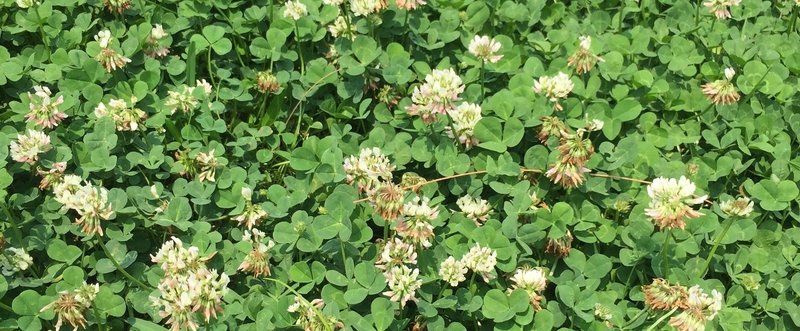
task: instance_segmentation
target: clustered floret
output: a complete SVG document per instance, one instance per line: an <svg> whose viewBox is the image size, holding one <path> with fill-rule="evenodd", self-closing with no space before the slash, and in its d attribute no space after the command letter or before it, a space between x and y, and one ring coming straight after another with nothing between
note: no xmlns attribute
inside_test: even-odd
<svg viewBox="0 0 800 331"><path fill-rule="evenodd" d="M497 54L501 46L495 39L488 36L481 36L475 35L468 46L468 52L483 62L497 63L504 56Z"/></svg>
<svg viewBox="0 0 800 331"><path fill-rule="evenodd" d="M434 235L432 222L438 218L439 212L437 208L431 207L429 198L416 196L409 202L405 204L402 212L403 217L396 227L397 234L407 241L425 247L431 247L431 239Z"/></svg>
<svg viewBox="0 0 800 331"><path fill-rule="evenodd" d="M45 153L51 150L50 137L43 132L31 129L28 129L26 134L17 134L17 140L10 143L10 152L11 156L14 161L23 163L34 164L39 160L39 154Z"/></svg>
<svg viewBox="0 0 800 331"><path fill-rule="evenodd" d="M111 47L111 45L113 38L109 30L104 30L97 33L94 38L99 44L101 49L95 58L100 63L104 66L107 72L110 72L114 70L123 68L126 64L131 62L131 59L127 58Z"/></svg>
<svg viewBox="0 0 800 331"><path fill-rule="evenodd" d="M55 128L63 119L68 118L66 114L58 108L64 101L63 96L59 96L55 99L51 98L52 93L48 87L36 85L34 88L35 94L28 92L30 112L26 116L26 120L44 128Z"/></svg>
<svg viewBox="0 0 800 331"><path fill-rule="evenodd" d="M344 325L333 317L325 314L322 311L325 305L324 301L321 299L315 299L310 302L303 298L295 295L294 299L294 303L288 307L287 311L291 313L297 313L300 315L295 325L302 327L304 331L332 330L335 327L343 329Z"/></svg>
<svg viewBox="0 0 800 331"><path fill-rule="evenodd" d="M222 298L228 291L229 276L224 273L218 274L216 270L208 269L205 263L213 256L200 257L198 247L192 246L186 249L180 239L174 237L164 244L155 256L151 256L152 262L157 263L165 274L158 285L159 295L150 297L153 304L159 311L159 315L163 318L167 318L167 322L173 331L177 331L183 328L194 330L199 328L196 312L200 312L207 323L212 317L216 318L218 312L222 312Z"/></svg>
<svg viewBox="0 0 800 331"><path fill-rule="evenodd" d="M452 120L452 125L446 126L445 129L446 134L451 138L455 138L468 149L480 143L474 133L475 127L482 117L480 105L464 102L458 106L448 110L448 114Z"/></svg>
<svg viewBox="0 0 800 331"><path fill-rule="evenodd" d="M487 220L490 212L491 212L491 207L486 200L482 199L479 197L473 197L469 195L466 195L459 198L456 203L465 216L473 221L477 225L479 226Z"/></svg>
<svg viewBox="0 0 800 331"><path fill-rule="evenodd" d="M346 158L343 165L346 176L346 181L350 184L355 184L361 192L369 192L376 188L378 184L384 181L391 181L392 177L392 172L395 168L378 147L366 148L360 150L359 156L350 156Z"/></svg>
<svg viewBox="0 0 800 331"><path fill-rule="evenodd" d="M266 236L263 232L257 229L250 230L245 230L242 241L252 244L252 249L248 254L240 265L237 270L239 270L253 274L254 277L266 276L270 276L271 274L269 262L270 257L269 250L275 246L275 242L271 239L265 242Z"/></svg>
<svg viewBox="0 0 800 331"><path fill-rule="evenodd" d="M545 272L542 268L522 267L517 269L514 274L510 279L513 283L511 288L508 291L509 293L516 289L520 289L524 291L528 294L531 304L535 310L540 310L542 297L540 293L545 290L547 283L547 277Z"/></svg>
<svg viewBox="0 0 800 331"><path fill-rule="evenodd" d="M554 76L541 76L534 84L533 89L535 93L546 96L553 104L554 109L557 111L563 110L562 105L558 102L562 99L566 98L568 94L572 91L574 85L567 74L560 72Z"/></svg>
<svg viewBox="0 0 800 331"><path fill-rule="evenodd" d="M59 330L66 320L76 331L79 327L86 328L86 320L84 314L91 306L99 291L99 284L88 284L84 281L83 285L72 291L64 291L60 292L58 298L49 304L43 307L40 311L41 313L52 308L58 317L55 326L55 330Z"/></svg>
<svg viewBox="0 0 800 331"><path fill-rule="evenodd" d="M245 225L249 229L259 225L268 215L261 206L252 202L252 190L246 187L241 189L241 193L245 201L245 207L241 214L237 215L232 219L238 222L240 226Z"/></svg>
<svg viewBox="0 0 800 331"><path fill-rule="evenodd" d="M683 229L686 225L685 220L699 217L703 214L691 208L690 206L702 203L708 196L695 197L694 193L696 189L696 185L682 175L679 179L658 177L648 186L647 191L651 200L648 207L645 212L661 230L668 229Z"/></svg>
<svg viewBox="0 0 800 331"><path fill-rule="evenodd" d="M0 259L0 269L2 269L2 274L6 276L10 276L18 272L26 270L33 264L33 258L23 249L14 247L10 247L1 250Z"/></svg>
<svg viewBox="0 0 800 331"><path fill-rule="evenodd" d="M107 106L104 102L99 103L94 112L98 118L108 117L115 123L117 131L136 131L144 120L147 118L147 114L140 109L135 107L136 102L138 101L136 97L132 97L130 107L126 101L119 99L110 99Z"/></svg>
<svg viewBox="0 0 800 331"><path fill-rule="evenodd" d="M435 121L437 114L447 114L449 110L453 108L454 102L458 100L460 94L464 91L465 87L461 79L453 69L440 70L435 68L431 73L427 75L423 84L414 88L411 99L413 104L407 107L406 109L410 115L419 115L427 125Z"/></svg>

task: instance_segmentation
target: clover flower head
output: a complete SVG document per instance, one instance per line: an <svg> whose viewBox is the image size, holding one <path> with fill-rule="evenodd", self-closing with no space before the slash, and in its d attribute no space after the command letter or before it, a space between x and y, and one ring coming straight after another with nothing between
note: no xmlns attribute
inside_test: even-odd
<svg viewBox="0 0 800 331"><path fill-rule="evenodd" d="M115 122L116 129L119 131L136 131L142 123L147 117L146 113L140 109L135 107L137 99L133 96L130 107L126 101L119 99L112 99L108 102L108 106L102 102L96 107L94 113L99 118L108 117Z"/></svg>
<svg viewBox="0 0 800 331"><path fill-rule="evenodd" d="M262 93L275 93L279 91L281 87L276 76L270 71L261 71L256 74L256 86L258 90Z"/></svg>
<svg viewBox="0 0 800 331"><path fill-rule="evenodd" d="M269 250L275 247L275 242L270 240L265 243L264 242L266 235L257 229L250 230L245 230L241 240L249 243L254 247L247 255L239 266L238 270L251 273L254 277L258 277L262 275L269 276L272 274L269 268Z"/></svg>
<svg viewBox="0 0 800 331"><path fill-rule="evenodd" d="M430 239L434 236L432 223L438 216L439 212L437 208L431 207L429 198L416 196L409 202L405 204L402 212L403 216L402 220L397 225L396 230L398 234L405 239L425 247L431 247Z"/></svg>
<svg viewBox="0 0 800 331"><path fill-rule="evenodd" d="M29 129L26 134L17 134L17 140L10 143L10 154L13 160L17 162L32 164L37 162L39 158L39 154L45 153L51 150L50 137L43 132L35 130Z"/></svg>
<svg viewBox="0 0 800 331"><path fill-rule="evenodd" d="M584 174L590 171L590 170L582 165L578 165L561 161L559 160L545 173L548 178L550 178L553 183L558 184L566 188L574 188L580 186L584 180Z"/></svg>
<svg viewBox="0 0 800 331"><path fill-rule="evenodd" d="M193 94L195 87L191 87L186 85L183 85L180 91L168 91L168 96L163 104L172 112L169 113L174 114L177 110L181 110L184 113L189 113L196 109L198 103L197 99Z"/></svg>
<svg viewBox="0 0 800 331"><path fill-rule="evenodd" d="M688 297L687 301L688 305L679 315L672 317L669 321L670 325L681 331L704 331L706 322L714 319L722 307L722 295L717 290L713 290L710 296L704 292L697 284L688 290Z"/></svg>
<svg viewBox="0 0 800 331"><path fill-rule="evenodd" d="M395 0L396 5L400 8L406 10L413 10L417 8L422 5L424 5L427 3L423 0Z"/></svg>
<svg viewBox="0 0 800 331"><path fill-rule="evenodd" d="M580 75L589 71L594 67L597 62L603 62L603 59L595 54L590 50L592 41L591 36L581 36L579 39L579 47L568 59L568 65L575 68L576 73Z"/></svg>
<svg viewBox="0 0 800 331"><path fill-rule="evenodd" d="M550 136L554 136L560 138L568 135L566 124L559 118L554 116L545 116L541 118L542 124L538 134L538 138L541 143L546 143Z"/></svg>
<svg viewBox="0 0 800 331"><path fill-rule="evenodd" d="M545 249L545 253L550 253L565 257L569 255L571 250L571 244L573 240L573 237L568 229L563 236L559 238L550 238L547 245Z"/></svg>
<svg viewBox="0 0 800 331"><path fill-rule="evenodd" d="M581 134L568 134L561 137L559 148L558 149L562 156L561 158L561 162L577 165L584 165L594 154L594 148L591 140L583 138Z"/></svg>
<svg viewBox="0 0 800 331"><path fill-rule="evenodd" d="M478 140L474 135L474 129L478 122L482 118L480 105L464 102L455 108L447 110L452 120L452 126L447 126L445 129L448 137L455 138L468 149L478 144Z"/></svg>
<svg viewBox="0 0 800 331"><path fill-rule="evenodd" d="M344 3L344 0L322 0L323 4L331 6L339 6Z"/></svg>
<svg viewBox="0 0 800 331"><path fill-rule="evenodd" d="M81 177L71 174L63 176L62 180L54 184L53 189L55 200L63 205L67 209L78 209L82 203L76 194L83 186Z"/></svg>
<svg viewBox="0 0 800 331"><path fill-rule="evenodd" d="M296 21L302 17L308 15L307 7L303 3L298 0L291 0L286 2L286 7L284 11L284 17L290 18Z"/></svg>
<svg viewBox="0 0 800 331"><path fill-rule="evenodd" d="M195 159L197 165L199 170L197 177L200 182L207 181L211 182L215 182L215 178L216 170L219 164L218 160L214 154L215 150L213 149L206 153L202 152L198 153Z"/></svg>
<svg viewBox="0 0 800 331"><path fill-rule="evenodd" d="M109 12L115 12L118 14L122 14L123 11L127 9L131 6L131 0L103 0L104 5L105 5Z"/></svg>
<svg viewBox="0 0 800 331"><path fill-rule="evenodd" d="M80 216L75 222L82 226L82 231L90 236L97 235L103 236L103 230L100 224L101 221L111 219L115 214L113 207L108 200L108 191L102 187L96 187L89 183L83 186L75 193L74 199L77 203L76 210Z"/></svg>
<svg viewBox="0 0 800 331"><path fill-rule="evenodd" d="M20 8L25 9L29 8L33 6L38 6L42 2L38 0L16 0L16 3Z"/></svg>
<svg viewBox="0 0 800 331"><path fill-rule="evenodd" d="M200 79L202 80L196 80L196 87L200 87L203 91L206 96L210 96L213 91L213 88L211 84L205 79Z"/></svg>
<svg viewBox="0 0 800 331"><path fill-rule="evenodd" d="M232 218L233 220L238 222L241 227L243 225L250 229L260 224L267 216L268 218L268 214L259 204L254 204L248 201L242 213Z"/></svg>
<svg viewBox="0 0 800 331"><path fill-rule="evenodd" d="M66 168L66 162L57 162L53 164L52 168L47 171L41 169L37 169L37 174L42 177L41 182L40 180L39 188L43 190L47 189L60 182L64 176L64 172Z"/></svg>
<svg viewBox="0 0 800 331"><path fill-rule="evenodd" d="M566 98L568 94L572 91L574 85L567 74L560 72L555 76L541 76L534 84L533 89L535 93L546 96L550 101L554 103L554 108L557 112L563 110L563 109L558 100Z"/></svg>
<svg viewBox="0 0 800 331"><path fill-rule="evenodd" d="M685 218L696 218L703 215L689 206L702 203L708 196L694 197L693 195L696 189L696 185L686 178L682 176L678 179L660 177L653 180L652 184L649 185L647 191L651 200L648 207L645 212L655 223L661 229L671 229L678 228L683 229L685 226Z"/></svg>
<svg viewBox="0 0 800 331"><path fill-rule="evenodd" d="M18 272L26 270L33 264L33 258L23 249L13 247L9 247L4 250L3 254L0 254L0 270L2 270L2 274L6 276L10 276Z"/></svg>
<svg viewBox="0 0 800 331"><path fill-rule="evenodd" d="M98 42L100 47L103 48L108 48L113 37L112 36L110 30L104 30L100 31L94 36L94 40Z"/></svg>
<svg viewBox="0 0 800 331"><path fill-rule="evenodd" d="M752 213L754 204L749 198L745 197L741 197L734 200L727 200L720 203L720 208L726 215L731 216L747 217Z"/></svg>
<svg viewBox="0 0 800 331"><path fill-rule="evenodd" d="M358 156L350 156L346 158L343 165L346 176L346 181L350 184L355 184L361 192L366 192L371 191L382 181L391 181L392 177L392 172L395 168L378 147L371 148L362 148Z"/></svg>
<svg viewBox="0 0 800 331"><path fill-rule="evenodd" d="M488 216L491 211L491 207L486 200L484 200L479 197L473 197L469 195L466 195L459 198L456 203L465 216L475 222L475 224L479 226L487 220Z"/></svg>
<svg viewBox="0 0 800 331"><path fill-rule="evenodd" d="M64 291L60 292L58 298L49 304L43 307L40 311L41 313L52 308L58 317L55 326L55 330L59 330L65 320L76 330L79 326L86 328L86 320L84 314L90 307L96 296L99 292L99 284L88 285L85 281L82 286L72 291Z"/></svg>
<svg viewBox="0 0 800 331"><path fill-rule="evenodd" d="M156 24L151 30L150 36L155 39L159 40L167 36L167 34L163 28L164 27L160 24Z"/></svg>
<svg viewBox="0 0 800 331"><path fill-rule="evenodd" d="M612 311L607 307L606 306L596 302L595 306L594 315L599 319L602 321L610 322L610 321L613 317ZM606 324L607 326L610 324Z"/></svg>
<svg viewBox="0 0 800 331"><path fill-rule="evenodd" d="M655 278L651 284L642 286L642 292L644 293L645 305L650 308L656 310L686 309L688 306L688 292L685 286L677 285L670 285L665 279L659 278Z"/></svg>
<svg viewBox="0 0 800 331"><path fill-rule="evenodd" d="M450 284L450 286L456 287L461 282L466 281L466 276L468 269L465 264L462 260L456 260L453 256L449 256L447 259L440 264L439 272L439 276L446 282Z"/></svg>
<svg viewBox="0 0 800 331"><path fill-rule="evenodd" d="M417 264L417 254L415 250L415 246L396 237L384 243L381 253L375 263L376 268L385 272L390 271L393 267L408 264L414 265Z"/></svg>
<svg viewBox="0 0 800 331"><path fill-rule="evenodd" d="M434 121L437 114L446 114L453 106L454 102L458 100L460 94L464 91L465 87L461 79L452 68L444 70L436 69L427 75L423 84L414 88L411 99L413 103L406 109L410 115L419 115L427 125Z"/></svg>
<svg viewBox="0 0 800 331"><path fill-rule="evenodd" d="M731 68L727 68L723 70L725 79L721 79L702 85L702 91L707 98L713 103L719 105L723 105L736 103L741 98L732 81L732 80L735 75L735 70Z"/></svg>
<svg viewBox="0 0 800 331"><path fill-rule="evenodd" d="M294 303L287 308L288 312L300 314L295 324L305 330L331 330L335 328L344 329L344 325L333 317L325 314L322 311L325 305L324 301L321 299L315 299L310 302L303 298L295 295L294 299Z"/></svg>
<svg viewBox="0 0 800 331"><path fill-rule="evenodd" d="M405 195L405 190L400 186L389 181L378 184L375 189L368 192L368 197L370 202L373 207L374 211L387 221L395 221L403 212L403 203Z"/></svg>
<svg viewBox="0 0 800 331"><path fill-rule="evenodd" d="M389 290L382 293L392 301L400 303L401 307L404 307L408 301L416 301L415 295L417 290L421 287L422 281L418 279L419 273L419 269L412 269L404 265L400 266L396 266L384 274L388 284Z"/></svg>
<svg viewBox="0 0 800 331"><path fill-rule="evenodd" d="M330 33L334 38L343 37L353 40L355 39L357 32L348 22L346 17L340 15L334 20L333 24L329 25L328 29Z"/></svg>
<svg viewBox="0 0 800 331"><path fill-rule="evenodd" d="M148 37L145 41L143 48L144 53L150 57L157 58L161 58L166 57L169 53L169 49L161 44L160 40L167 36L167 32L163 28L162 24L157 24L152 28Z"/></svg>
<svg viewBox="0 0 800 331"><path fill-rule="evenodd" d="M724 19L731 18L730 7L739 6L742 0L708 0L703 3L709 10L709 12L713 14L717 19Z"/></svg>
<svg viewBox="0 0 800 331"><path fill-rule="evenodd" d="M515 270L515 272L510 279L512 282L512 286L508 291L509 293L516 289L520 289L526 292L529 296L531 305L537 310L541 309L540 303L542 298L540 294L547 287L547 277L545 272L542 268L522 267Z"/></svg>
<svg viewBox="0 0 800 331"><path fill-rule="evenodd" d="M67 115L57 107L62 104L64 100L63 96L60 96L53 100L51 97L51 92L48 87L36 85L34 88L35 94L28 92L30 112L25 116L28 121L45 128L52 128L57 126Z"/></svg>
<svg viewBox="0 0 800 331"><path fill-rule="evenodd" d="M468 253L463 256L461 260L467 268L481 275L485 282L489 282L493 277L492 273L496 265L497 261L496 259L497 255L496 251L488 247L481 247L480 244L477 244L472 247Z"/></svg>
<svg viewBox="0 0 800 331"><path fill-rule="evenodd" d="M495 39L488 36L483 36L475 35L468 46L468 51L474 56L484 62L497 63L503 56L497 54L501 46Z"/></svg>
<svg viewBox="0 0 800 331"><path fill-rule="evenodd" d="M380 11L386 7L385 0L351 0L350 3L350 8L354 16L367 16L371 14L376 13Z"/></svg>

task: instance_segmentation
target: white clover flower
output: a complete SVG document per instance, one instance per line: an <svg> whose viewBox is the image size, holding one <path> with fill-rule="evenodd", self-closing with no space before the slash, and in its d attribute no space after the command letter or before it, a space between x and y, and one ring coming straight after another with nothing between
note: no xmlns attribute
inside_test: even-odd
<svg viewBox="0 0 800 331"><path fill-rule="evenodd" d="M390 290L382 293L392 301L401 303L400 304L403 308L408 301L416 301L415 295L417 290L421 287L422 281L418 279L419 273L419 269L412 269L404 265L402 266L396 266L384 274L387 281L388 286Z"/></svg>
<svg viewBox="0 0 800 331"><path fill-rule="evenodd" d="M365 192L373 190L379 182L392 180L392 172L395 168L378 147L371 148L363 148L358 156L350 156L346 158L343 165L346 176L346 180L348 184L356 184L359 190Z"/></svg>
<svg viewBox="0 0 800 331"><path fill-rule="evenodd" d="M450 138L455 138L468 149L478 144L478 140L474 135L474 129L477 124L482 118L481 111L481 107L478 105L465 102L453 109L448 110L448 113L452 119L453 123L452 126L445 127L446 133Z"/></svg>
<svg viewBox="0 0 800 331"><path fill-rule="evenodd" d="M196 108L198 103L197 98L193 96L194 87L190 87L184 84L180 92L172 91L168 91L168 96L164 102L164 106L172 112L169 114L174 114L177 110L181 110L183 113L187 113L191 112Z"/></svg>
<svg viewBox="0 0 800 331"><path fill-rule="evenodd" d="M720 208L726 215L731 216L747 217L752 213L754 205L753 201L746 197L741 197L734 200L727 200L721 203L720 204Z"/></svg>
<svg viewBox="0 0 800 331"><path fill-rule="evenodd" d="M468 253L463 256L461 260L467 268L476 273L480 274L485 282L489 282L493 277L492 273L497 262L496 258L497 254L495 250L487 247L481 247L480 244L477 244L472 247Z"/></svg>
<svg viewBox="0 0 800 331"><path fill-rule="evenodd" d="M62 104L64 100L63 96L59 96L56 100L51 99L51 92L48 87L36 85L34 86L35 94L28 93L29 101L29 109L30 111L26 116L27 121L46 128L52 128L57 126L67 115L57 107Z"/></svg>
<svg viewBox="0 0 800 331"><path fill-rule="evenodd" d="M422 245L424 247L431 247L430 239L434 236L432 223L438 216L438 209L429 206L430 198L416 196L413 200L405 204L402 211L403 217L396 227L397 234L409 241L413 243Z"/></svg>
<svg viewBox="0 0 800 331"><path fill-rule="evenodd" d="M731 14L729 10L730 7L739 6L742 0L708 0L702 4L707 7L712 14L718 19L722 19L731 18Z"/></svg>
<svg viewBox="0 0 800 331"><path fill-rule="evenodd" d="M156 24L151 30L150 36L156 40L159 40L167 36L167 34L163 28L164 27L160 24Z"/></svg>
<svg viewBox="0 0 800 331"><path fill-rule="evenodd" d="M337 17L332 24L328 26L328 30L334 38L343 37L353 40L356 36L356 31L348 24L347 19L343 16L337 16ZM333 49L335 50L335 46Z"/></svg>
<svg viewBox="0 0 800 331"><path fill-rule="evenodd" d="M484 200L479 197L475 198L469 195L465 195L458 199L456 203L464 214L468 218L474 221L476 225L480 225L488 219L488 215L491 211L491 206L489 206L488 201Z"/></svg>
<svg viewBox="0 0 800 331"><path fill-rule="evenodd" d="M484 62L497 63L503 56L497 54L501 46L495 39L488 36L480 36L476 35L471 41L468 47L468 51L473 55Z"/></svg>
<svg viewBox="0 0 800 331"><path fill-rule="evenodd" d="M689 206L702 203L708 196L693 197L696 188L694 183L681 175L680 179L658 177L649 185L647 190L651 200L647 209L645 209L646 214L653 220L660 229L671 229L678 228L683 229L685 226L684 218L696 218L703 215Z"/></svg>
<svg viewBox="0 0 800 331"><path fill-rule="evenodd" d="M213 91L213 88L211 84L204 79L200 80L196 80L196 85L197 87L201 87L206 95L206 96L210 96Z"/></svg>
<svg viewBox="0 0 800 331"><path fill-rule="evenodd" d="M337 328L344 329L342 323L337 321L334 317L325 315L322 311L325 304L322 299L315 299L310 302L303 298L296 296L294 298L294 303L287 308L287 311L291 313L297 313L300 315L295 325L299 326L304 330L333 330Z"/></svg>
<svg viewBox="0 0 800 331"><path fill-rule="evenodd" d="M29 8L33 6L37 6L42 3L41 2L37 0L16 0L16 3L20 8L25 9Z"/></svg>
<svg viewBox="0 0 800 331"><path fill-rule="evenodd" d="M291 0L286 2L286 7L284 13L284 17L290 18L294 20L298 20L302 17L308 15L307 7L302 3L298 0Z"/></svg>
<svg viewBox="0 0 800 331"><path fill-rule="evenodd" d="M331 6L338 6L344 3L344 0L322 0L323 4Z"/></svg>
<svg viewBox="0 0 800 331"><path fill-rule="evenodd" d="M410 115L417 115L421 116L424 122L428 124L432 123L435 119L437 114L446 114L453 107L453 103L459 99L459 95L464 91L465 87L461 79L452 68L445 70L434 69L430 74L426 76L424 84L420 86L415 87L412 93L412 100L413 104L406 109Z"/></svg>
<svg viewBox="0 0 800 331"><path fill-rule="evenodd" d="M465 281L468 270L464 262L460 260L454 260L456 259L450 255L445 261L440 264L439 275L444 281L455 287L461 282Z"/></svg>
<svg viewBox="0 0 800 331"><path fill-rule="evenodd" d="M554 103L554 108L558 111L563 109L559 102L560 99L566 98L568 94L572 91L574 85L567 74L560 72L555 76L541 76L534 84L533 89L535 93L546 96L550 101Z"/></svg>
<svg viewBox="0 0 800 331"><path fill-rule="evenodd" d="M422 0L396 0L395 2L398 7L405 10L413 10L417 8L422 5L426 5L426 1Z"/></svg>
<svg viewBox="0 0 800 331"><path fill-rule="evenodd" d="M582 49L587 50L589 50L591 47L592 40L590 36L580 36L579 39L579 45Z"/></svg>
<svg viewBox="0 0 800 331"><path fill-rule="evenodd" d="M380 11L383 7L380 0L350 0L350 8L352 12L355 16L367 16L373 13Z"/></svg>
<svg viewBox="0 0 800 331"><path fill-rule="evenodd" d="M544 270L540 268L523 267L517 269L514 274L510 279L513 283L511 288L507 290L510 294L513 290L520 289L528 294L530 302L534 309L537 310L541 309L540 303L542 298L540 293L545 290L547 283L547 279Z"/></svg>
<svg viewBox="0 0 800 331"><path fill-rule="evenodd" d="M96 117L100 118L104 117L108 117L115 122L116 129L119 131L136 131L142 123L147 117L146 113L140 109L135 107L137 99L133 96L130 107L124 100L118 99L111 99L107 106L102 102L96 107L94 112Z"/></svg>
<svg viewBox="0 0 800 331"><path fill-rule="evenodd" d="M732 80L736 72L733 68L728 67L724 69L724 76L725 76L727 80Z"/></svg>
<svg viewBox="0 0 800 331"><path fill-rule="evenodd" d="M76 329L80 326L86 329L86 320L84 314L90 307L96 296L99 292L99 284L88 285L84 280L83 285L72 291L64 291L60 292L58 298L49 304L43 307L40 311L41 312L51 309L56 313L58 317L54 329L59 331L65 320L69 323Z"/></svg>
<svg viewBox="0 0 800 331"><path fill-rule="evenodd" d="M687 307L678 315L673 317L669 320L669 324L679 330L697 331L701 331L705 330L705 324L709 321L713 320L722 307L722 294L713 289L710 296L707 294L697 285L688 289Z"/></svg>
<svg viewBox="0 0 800 331"><path fill-rule="evenodd" d="M94 39L98 42L100 47L103 48L108 48L110 43L112 39L112 36L110 31L106 29L99 32L94 36Z"/></svg>
<svg viewBox="0 0 800 331"><path fill-rule="evenodd" d="M10 143L10 154L13 160L17 162L32 164L36 163L39 158L39 154L45 153L51 150L50 137L43 132L35 130L29 129L26 134L17 134L17 140Z"/></svg>
<svg viewBox="0 0 800 331"><path fill-rule="evenodd" d="M216 170L218 166L218 160L214 154L215 152L214 148L207 153L202 152L198 153L195 159L197 163L199 170L197 177L200 182L206 181L215 182L215 178Z"/></svg>
<svg viewBox="0 0 800 331"><path fill-rule="evenodd" d="M53 186L53 192L55 196L55 200L63 205L68 209L78 209L83 204L75 194L83 187L81 177L71 174L69 175L65 175L62 180Z"/></svg>
<svg viewBox="0 0 800 331"><path fill-rule="evenodd" d="M25 250L14 247L8 247L0 256L0 269L2 269L2 274L6 276L10 276L18 272L26 270L33 264L33 259Z"/></svg>
<svg viewBox="0 0 800 331"><path fill-rule="evenodd" d="M91 236L96 234L102 236L104 231L99 223L103 220L109 220L115 215L113 207L108 200L108 191L102 187L95 187L88 183L76 192L73 199L78 203L76 210L80 216L75 223L82 225L82 231Z"/></svg>
<svg viewBox="0 0 800 331"><path fill-rule="evenodd" d="M246 206L242 213L232 218L233 220L238 222L240 226L243 225L250 229L260 224L268 215L268 213L262 209L260 205L247 201Z"/></svg>
<svg viewBox="0 0 800 331"><path fill-rule="evenodd" d="M601 131L604 126L604 121L597 119L593 119L587 123L586 127L586 131L592 132L595 131Z"/></svg>
<svg viewBox="0 0 800 331"><path fill-rule="evenodd" d="M384 245L380 255L375 263L376 268L386 272L392 269L393 267L401 265L410 264L415 265L417 262L417 255L415 251L415 246L405 242L399 238L394 238L391 240L387 241Z"/></svg>

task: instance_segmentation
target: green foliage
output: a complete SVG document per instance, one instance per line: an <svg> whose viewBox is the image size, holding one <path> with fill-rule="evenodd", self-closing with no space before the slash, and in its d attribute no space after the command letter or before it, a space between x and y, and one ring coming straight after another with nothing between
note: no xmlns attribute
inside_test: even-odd
<svg viewBox="0 0 800 331"><path fill-rule="evenodd" d="M800 115L797 110L800 49L795 2L749 0L730 8L731 19L717 19L701 1L514 1L434 0L409 11L398 6L416 1L300 1L308 12L296 21L284 14L287 1L128 1L0 0L0 312L0 329L37 331L74 326L53 306L85 284L98 284L89 306L79 308L87 329L167 330L170 326L156 301L167 296L163 281L180 273L157 262L159 249L174 236L199 257L190 269L212 279L230 278L206 318L200 305L188 312L203 330L262 330L302 328L317 330L635 330L666 329L673 314L648 308L644 286L658 278L723 296L719 313L704 325L715 330L792 330L800 328L800 188ZM653 218L647 186L658 177L677 178L684 176L697 186L694 196L709 195L690 207L703 215L679 218L686 226L666 229ZM421 101L412 97L433 73L451 69L464 85L446 110L427 118L412 113ZM404 189L399 200L354 176L349 168L372 147L387 157L393 183ZM414 247L414 262L391 262L414 270L418 287L404 300L389 283L403 269L382 264L384 249L397 239ZM489 270L481 273L474 265L454 287L440 272L443 262L475 254L477 245L495 254ZM577 150L572 139L589 143L591 150L577 167L589 170L574 187L556 182L550 170ZM44 103L33 87L49 87L51 103L67 116L51 127L25 117ZM51 141L29 163L21 159L17 146L29 129L43 132ZM736 69L728 84L738 94L735 101L715 104L705 84L726 79L725 68ZM484 62L468 50L475 35L493 37L502 59ZM532 86L563 72L571 91L556 98L535 91ZM591 36L592 67L578 74L571 57L581 51L580 36ZM467 134L459 131L461 102L480 106ZM417 217L427 217L429 244L403 231ZM244 264L263 243L268 269L258 274ZM754 211L735 215L726 203L740 196L753 199ZM94 193L53 187L64 182L67 174ZM520 285L521 272L534 270L543 287ZM390 207L403 205L420 213L392 220ZM368 15L355 14L360 2L388 6ZM472 197L486 204L467 210L462 199ZM563 126L549 133L541 131L555 117ZM91 213L69 203L88 204L102 200ZM267 239L255 244L255 229Z"/></svg>

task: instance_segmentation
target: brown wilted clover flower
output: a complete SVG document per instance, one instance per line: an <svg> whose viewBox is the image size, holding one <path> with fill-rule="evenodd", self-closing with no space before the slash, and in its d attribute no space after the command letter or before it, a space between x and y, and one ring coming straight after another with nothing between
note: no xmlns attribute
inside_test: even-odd
<svg viewBox="0 0 800 331"><path fill-rule="evenodd" d="M546 172L546 176L551 179L553 183L561 185L566 188L574 188L580 186L584 180L584 174L590 171L588 168L583 167L583 165L575 165L570 163L566 163L559 160Z"/></svg>
<svg viewBox="0 0 800 331"><path fill-rule="evenodd" d="M697 284L688 290L688 294L687 305L680 314L671 318L669 324L680 331L704 331L706 323L714 319L722 307L722 295L716 290L712 290L711 295L706 294Z"/></svg>
<svg viewBox="0 0 800 331"><path fill-rule="evenodd" d="M557 239L550 238L546 247L545 250L546 253L550 253L565 257L569 255L571 248L571 244L573 240L573 237L568 229L566 234L560 238L555 238Z"/></svg>
<svg viewBox="0 0 800 331"><path fill-rule="evenodd" d="M588 139L584 139L581 134L571 134L562 136L561 143L558 148L562 156L560 162L574 164L584 164L594 153L594 148L591 141Z"/></svg>
<svg viewBox="0 0 800 331"><path fill-rule="evenodd" d="M649 285L642 286L642 291L645 297L645 305L654 310L684 309L688 307L688 291L686 287L679 285L670 285L665 279L657 278Z"/></svg>
<svg viewBox="0 0 800 331"><path fill-rule="evenodd" d="M129 0L103 0L103 4L105 5L109 12L115 12L121 15L123 11L127 9L131 6L131 1Z"/></svg>
<svg viewBox="0 0 800 331"><path fill-rule="evenodd" d="M575 68L577 74L581 75L582 74L590 71L598 61L603 62L602 58L596 55L590 50L591 44L591 37L587 36L582 36L579 38L580 46L573 55L568 58L568 65Z"/></svg>
<svg viewBox="0 0 800 331"><path fill-rule="evenodd" d="M725 79L720 79L702 86L702 90L708 99L715 104L720 105L732 104L738 102L740 98L740 96L733 84L732 79L735 74L735 70L731 68L726 68L724 71Z"/></svg>
<svg viewBox="0 0 800 331"><path fill-rule="evenodd" d="M86 328L86 321L84 314L91 306L92 302L99 291L99 284L90 285L85 283L76 290L61 292L56 300L49 304L43 307L40 311L41 313L52 308L58 317L54 330L59 330L66 320L76 331L79 326Z"/></svg>
<svg viewBox="0 0 800 331"><path fill-rule="evenodd" d="M195 159L189 156L189 150L180 150L175 152L175 157L176 161L181 167L179 171L179 175L183 176L192 177L196 175L198 171L198 167L197 163Z"/></svg>
<svg viewBox="0 0 800 331"><path fill-rule="evenodd" d="M566 126L559 118L552 116L545 116L541 118L542 124L538 134L538 138L541 143L546 143L549 137L554 135L559 138L566 135Z"/></svg>
<svg viewBox="0 0 800 331"><path fill-rule="evenodd" d="M276 76L270 71L261 71L256 74L256 82L258 90L262 93L277 93L281 87L278 81Z"/></svg>
<svg viewBox="0 0 800 331"><path fill-rule="evenodd" d="M402 187L391 182L385 182L369 194L369 199L372 204L375 211L378 214L387 221L392 221L397 219L403 211L403 205L405 193Z"/></svg>
<svg viewBox="0 0 800 331"><path fill-rule="evenodd" d="M269 277L271 274L269 262L270 256L269 251L275 244L273 240L269 240L264 244L264 239L266 238L265 234L257 229L251 229L253 231L245 230L242 240L251 244L253 248L248 254L240 265L237 270L244 271L253 274L254 277L258 277L262 275Z"/></svg>
<svg viewBox="0 0 800 331"><path fill-rule="evenodd" d="M47 171L41 169L37 169L37 174L42 177L42 178L38 187L43 190L48 189L53 185L59 182L63 178L66 167L66 162L58 162L53 164L53 167Z"/></svg>

